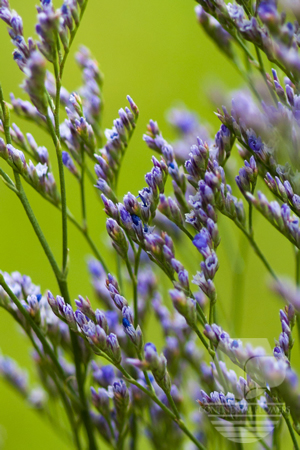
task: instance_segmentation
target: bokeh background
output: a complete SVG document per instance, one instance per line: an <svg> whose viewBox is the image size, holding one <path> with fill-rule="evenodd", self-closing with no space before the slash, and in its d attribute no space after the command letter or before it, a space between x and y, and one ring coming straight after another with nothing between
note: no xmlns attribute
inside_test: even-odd
<svg viewBox="0 0 300 450"><path fill-rule="evenodd" d="M221 55L200 29L195 18L193 0L154 0L150 2L137 0L90 0L81 28L75 40L64 75L63 83L70 92L80 85L80 73L74 61L73 55L79 44L83 43L90 48L105 76L104 87L105 113L103 122L105 127L111 126L119 108L126 106L126 95L130 94L140 108L140 117L137 129L127 152L120 178L119 191L120 196L130 190L135 193L144 186L144 175L151 167L151 153L141 139L150 118L157 120L165 137L171 139L175 137L166 121L166 110L180 102L198 113L205 122L210 122L213 136L219 127L209 95L213 92L237 89L242 85L242 81L228 61ZM233 315L238 311L242 338L267 338L272 346L280 331L278 312L282 304L268 289L268 277L264 268L237 230L226 219L219 222L223 240L219 252L221 264L216 279L219 297L219 319L225 329L232 323ZM43 290L49 289L58 294L57 286L46 258L16 196L0 183L0 269L10 272L16 270L30 275L35 284L40 284ZM18 397L4 382L0 379L0 448L11 450L19 448L28 449L67 449L47 424ZM294 274L293 249L255 213L256 239L278 274ZM86 268L86 260L89 250L81 235L71 225L69 229L70 265L70 288L73 299L79 294L86 295L93 301L93 295ZM3 353L16 358L21 366L26 366L34 381L30 351L25 338L19 332L10 317L4 310L0 310L0 347ZM4 23L0 23L0 79L7 99L10 92L25 97L20 88L23 76L12 59L13 48ZM56 256L60 260L61 237L59 213L28 187L27 192L37 217ZM108 256L104 228L105 216L90 187L88 191L88 218L93 238ZM24 18L25 36L35 36L34 27L36 19L35 0L11 0L11 5ZM177 253L192 274L196 272L200 259L195 249L184 240ZM45 145L54 157L54 151L51 141L43 131L13 116L23 132L33 132L39 145ZM78 185L67 173L69 207L79 218ZM148 331L147 339L153 339L159 348L160 341L157 324L153 321ZM237 263L236 256L239 247L245 257ZM298 362L298 348L297 343L293 353L293 360ZM236 156L236 172L242 163ZM168 282L161 280L168 289ZM244 276L245 284L240 283Z"/></svg>

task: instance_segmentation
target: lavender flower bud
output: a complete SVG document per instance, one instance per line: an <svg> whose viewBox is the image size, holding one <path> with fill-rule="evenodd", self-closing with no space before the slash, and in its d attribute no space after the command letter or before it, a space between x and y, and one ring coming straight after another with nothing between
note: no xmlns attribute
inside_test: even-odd
<svg viewBox="0 0 300 450"><path fill-rule="evenodd" d="M95 315L94 311L93 311L89 300L86 296L86 299L79 295L78 298L79 299L75 299L75 303L79 310L82 311L83 314L92 319L94 319Z"/></svg>
<svg viewBox="0 0 300 450"><path fill-rule="evenodd" d="M127 258L128 247L128 243L123 230L122 229L114 219L110 218L106 220L106 227L109 235L113 241L113 245L114 247L122 258Z"/></svg>
<svg viewBox="0 0 300 450"><path fill-rule="evenodd" d="M109 400L108 392L103 388L100 388L96 391L92 386L91 389L92 402L93 404L96 408L104 417L108 417L108 419L110 415Z"/></svg>
<svg viewBox="0 0 300 450"><path fill-rule="evenodd" d="M73 310L71 306L72 305L66 304L63 308L63 310L64 316L71 330L77 331L77 324L75 319Z"/></svg>
<svg viewBox="0 0 300 450"><path fill-rule="evenodd" d="M101 198L103 202L105 209L105 213L109 216L116 220L118 220L118 210L114 202L106 198L107 197L103 194L101 194Z"/></svg>
<svg viewBox="0 0 300 450"><path fill-rule="evenodd" d="M211 249L210 248L211 244L210 240L211 242L210 236L206 229L202 229L200 233L199 233L194 237L193 242L194 245L203 256L207 258L211 253Z"/></svg>
<svg viewBox="0 0 300 450"><path fill-rule="evenodd" d="M178 272L178 280L183 289L188 290L189 290L189 279L187 270L182 270Z"/></svg>
<svg viewBox="0 0 300 450"><path fill-rule="evenodd" d="M92 365L93 377L94 380L101 386L105 388L112 384L115 378L115 375L113 366L109 365L99 367L94 360L91 364Z"/></svg>
<svg viewBox="0 0 300 450"><path fill-rule="evenodd" d="M144 348L145 359L147 363L154 376L157 383L165 392L170 392L171 387L171 383L169 375L167 369L166 370L167 363L166 359L162 353L160 356L157 353L156 347L151 343L147 343Z"/></svg>
<svg viewBox="0 0 300 450"><path fill-rule="evenodd" d="M58 304L57 303L54 296L53 295L49 290L47 294L47 299L49 304L53 311L56 315L59 314Z"/></svg>
<svg viewBox="0 0 300 450"><path fill-rule="evenodd" d="M124 425L124 423L123 423L128 412L130 398L129 397L129 393L125 383L123 380L119 380L121 381L114 382L113 385L113 399L117 414L119 427L122 429Z"/></svg>
<svg viewBox="0 0 300 450"><path fill-rule="evenodd" d="M140 204L139 203L134 195L133 195L129 192L128 194L124 196L123 202L126 209L131 215L133 214L139 216L140 216L141 212Z"/></svg>
<svg viewBox="0 0 300 450"><path fill-rule="evenodd" d="M85 316L80 310L76 310L75 313L75 319L80 328L83 328L88 322Z"/></svg>
<svg viewBox="0 0 300 450"><path fill-rule="evenodd" d="M76 167L72 158L71 157L68 152L64 151L62 153L62 160L65 167L74 175L78 178L79 178L79 173Z"/></svg>
<svg viewBox="0 0 300 450"><path fill-rule="evenodd" d="M0 139L0 156L5 159L8 159L9 155L6 145L3 139L1 137Z"/></svg>
<svg viewBox="0 0 300 450"><path fill-rule="evenodd" d="M117 206L119 213L120 218L120 222L123 227L128 230L131 230L133 225L133 221L132 220L131 215L126 209L123 204L119 203Z"/></svg>
<svg viewBox="0 0 300 450"><path fill-rule="evenodd" d="M198 285L205 295L207 295L211 301L216 301L216 291L215 286L212 280L210 279L206 279L204 273L202 272L197 272L196 276L194 276L193 281L194 284Z"/></svg>
<svg viewBox="0 0 300 450"><path fill-rule="evenodd" d="M107 320L107 319L104 313L98 309L96 309L95 314L95 319L98 325L104 330L107 335L109 331Z"/></svg>
<svg viewBox="0 0 300 450"><path fill-rule="evenodd" d="M186 320L188 324L192 327L195 325L196 321L196 303L193 299L189 298L187 298L183 292L176 289L174 289L169 291L170 296L172 301L175 308Z"/></svg>
<svg viewBox="0 0 300 450"><path fill-rule="evenodd" d="M130 105L130 107L135 117L135 121L138 117L139 113L138 107L137 106L129 95L127 95L127 99Z"/></svg>
<svg viewBox="0 0 300 450"><path fill-rule="evenodd" d="M121 349L116 335L112 333L111 334L107 336L106 340L107 346L107 350L109 355L113 361L117 364L119 364L121 361Z"/></svg>
<svg viewBox="0 0 300 450"><path fill-rule="evenodd" d="M217 256L215 252L214 252L206 258L205 261L200 263L201 268L206 279L207 280L212 280L214 277L219 267L219 264Z"/></svg>

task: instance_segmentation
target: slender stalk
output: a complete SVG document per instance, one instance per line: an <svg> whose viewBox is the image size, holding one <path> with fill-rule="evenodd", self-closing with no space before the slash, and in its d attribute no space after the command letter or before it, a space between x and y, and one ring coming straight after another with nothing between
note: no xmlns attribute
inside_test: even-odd
<svg viewBox="0 0 300 450"><path fill-rule="evenodd" d="M247 241L242 234L242 241L238 245L237 253L235 259L233 266L232 298L232 316L234 319L234 329L237 337L240 335L241 328L243 315L244 305L244 298L246 267L244 260L247 260L249 252L250 247L247 242Z"/></svg>
<svg viewBox="0 0 300 450"><path fill-rule="evenodd" d="M117 276L120 287L121 292L123 292L123 280L122 271L121 262L121 258L119 254L116 254L117 270Z"/></svg>
<svg viewBox="0 0 300 450"><path fill-rule="evenodd" d="M66 395L64 387L62 388L60 383L51 367L49 365L48 369L51 377L61 397L67 416L69 420L73 435L74 442L78 450L81 450L81 444L79 439L78 432L76 425L76 422L73 411L68 398ZM39 347L32 336L31 329L26 328L20 320L16 317L12 311L8 310L6 311L11 314L11 316L16 320L22 328L32 344L37 353L43 362L48 363L41 351Z"/></svg>
<svg viewBox="0 0 300 450"><path fill-rule="evenodd" d="M136 274L133 272L131 267L130 262L128 258L126 258L126 261L125 261L128 272L129 275L132 282L133 288L133 293L134 313L134 327L136 328L138 324L138 297L137 284L138 286L137 278ZM136 259L136 254L135 257Z"/></svg>
<svg viewBox="0 0 300 450"><path fill-rule="evenodd" d="M16 172L14 172L17 187L18 191L18 196L33 228L42 246L55 275L58 280L61 276L60 270L52 252L48 243L36 218L30 205L22 185L21 182L20 175Z"/></svg>
<svg viewBox="0 0 300 450"><path fill-rule="evenodd" d="M174 412L175 416L180 420L180 414L175 403L173 398L171 394L169 393L171 392L165 392L166 395L169 403Z"/></svg>
<svg viewBox="0 0 300 450"><path fill-rule="evenodd" d="M60 275L60 271L56 261L48 243L36 218L30 205L22 185L20 175L14 170L15 183L16 181L17 194L21 202L32 225L37 236L48 259L52 268L57 279ZM0 86L0 102L2 111L3 119L3 126L5 134L7 144L12 144L10 132L9 117L9 112L4 101L3 93L1 83ZM13 183L8 176L5 176L1 171L1 174L8 183L13 185Z"/></svg>
<svg viewBox="0 0 300 450"><path fill-rule="evenodd" d="M61 378L66 381L65 373L64 372L56 357L54 352L51 346L41 331L38 325L34 321L29 313L24 307L17 297L12 291L5 281L4 277L0 272L0 284L5 291L16 306L23 315L41 342L43 346L45 353L50 357L57 372Z"/></svg>
<svg viewBox="0 0 300 450"><path fill-rule="evenodd" d="M138 438L138 421L135 413L134 411L131 418L130 427L131 438L130 441L130 450L137 450Z"/></svg>
<svg viewBox="0 0 300 450"><path fill-rule="evenodd" d="M52 378L62 399L70 424L73 434L74 438L74 442L78 450L81 450L82 448L79 438L77 425L74 416L72 407L69 402L69 400L66 395L63 388L60 385L55 375Z"/></svg>
<svg viewBox="0 0 300 450"><path fill-rule="evenodd" d="M47 118L47 122L51 135L56 151L58 166L59 170L60 186L61 199L62 219L62 249L63 247L62 256L62 273L66 275L68 268L68 241L67 218L67 211L66 188L65 183L64 168L62 160L62 153L59 135L56 135L56 130L55 130L51 119L48 114Z"/></svg>
<svg viewBox="0 0 300 450"><path fill-rule="evenodd" d="M184 226L179 226L179 227L187 236L192 242L194 238L194 237Z"/></svg>
<svg viewBox="0 0 300 450"><path fill-rule="evenodd" d="M281 417L278 424L274 429L273 434L272 445L274 450L280 450L280 445L281 441L280 437L280 433L283 421Z"/></svg>
<svg viewBox="0 0 300 450"><path fill-rule="evenodd" d="M295 249L295 279L297 288L299 288L300 284L300 251L296 246ZM298 314L296 314L296 318L297 326L298 338L300 344L300 315Z"/></svg>
<svg viewBox="0 0 300 450"><path fill-rule="evenodd" d="M266 450L271 450L271 447L268 446L266 442L265 442L263 438L260 437L254 429L250 428L247 429L257 438L260 445Z"/></svg>
<svg viewBox="0 0 300 450"><path fill-rule="evenodd" d="M299 249L295 247L295 262L296 260L295 269L295 276L296 286L299 287L300 283L300 251Z"/></svg>
<svg viewBox="0 0 300 450"><path fill-rule="evenodd" d="M203 325L205 325L207 323L207 319L204 313L202 307L198 304L200 303L196 303L197 313L198 313L198 317ZM194 297L192 293L191 293L192 295L191 294L192 299Z"/></svg>
<svg viewBox="0 0 300 450"><path fill-rule="evenodd" d="M28 217L49 261L59 285L61 279L61 273L54 257L37 220L32 210L22 185L20 176L15 170L14 172L15 180L19 198L25 210ZM32 319L31 317L16 297L11 296L12 292L6 283L2 275L1 274L0 281L2 286L10 296L19 309L30 323L33 329L41 341L45 350L51 358L60 375L64 380L64 373L56 358L54 352L41 332L39 328ZM11 143L11 138L9 128L9 120L8 111L5 105L1 85L0 86L0 100L3 116L3 125L7 143Z"/></svg>
<svg viewBox="0 0 300 450"><path fill-rule="evenodd" d="M80 24L86 9L88 2L88 0L85 0L82 6L81 7L79 22L78 24L71 33L69 41L69 45L65 50L65 51L64 55L60 64L60 70L59 74L61 80L63 73L67 58L71 48L73 42L77 33Z"/></svg>
<svg viewBox="0 0 300 450"><path fill-rule="evenodd" d="M236 442L236 446L237 450L242 450L243 449L243 445L242 442ZM237 430L237 431L240 436L239 430Z"/></svg>
<svg viewBox="0 0 300 450"><path fill-rule="evenodd" d="M79 230L84 237L91 249L94 255L101 263L106 273L109 273L109 270L105 262L96 245L90 235L87 229L84 228L74 217L68 209L67 214L68 220ZM20 193L13 182L7 174L0 168L0 176L4 182L7 186L9 188L19 196ZM59 204L50 197L38 191L37 191L41 196L58 209L61 210L61 205ZM57 273L59 272L59 268L57 264ZM30 210L31 208L29 204ZM25 191L24 194L25 196Z"/></svg>
<svg viewBox="0 0 300 450"><path fill-rule="evenodd" d="M215 357L215 353L210 347L208 343L201 332L200 331L196 325L192 327L192 328L199 338L208 352L213 359Z"/></svg>
<svg viewBox="0 0 300 450"><path fill-rule="evenodd" d="M182 430L196 446L199 450L206 450L204 446L193 436L187 428L183 421L179 418L163 403L162 403L154 392L150 391L130 376L124 368L119 364L115 365L120 371L128 382L136 386L152 399L155 403L159 405L162 410L173 420L175 421Z"/></svg>
<svg viewBox="0 0 300 450"><path fill-rule="evenodd" d="M260 51L258 47L256 45L255 47L256 53L259 64L259 69L266 85L274 102L276 107L277 107L278 103L275 93L269 85L267 80L266 73Z"/></svg>
<svg viewBox="0 0 300 450"><path fill-rule="evenodd" d="M135 255L135 261L134 272L136 277L138 276L138 272L139 268L140 259L142 248L140 245Z"/></svg>
<svg viewBox="0 0 300 450"><path fill-rule="evenodd" d="M97 248L96 245L87 231L83 230L80 226L78 227L77 227L83 234L86 240L93 252L96 257L101 263L105 272L109 274L109 270L103 258ZM76 226L77 226L75 222L73 222Z"/></svg>
<svg viewBox="0 0 300 450"><path fill-rule="evenodd" d="M281 411L287 426L293 443L295 450L299 450L299 447L294 430L289 417L289 413L287 411L283 410Z"/></svg>
<svg viewBox="0 0 300 450"><path fill-rule="evenodd" d="M59 170L61 199L62 223L62 246L63 250L62 261L62 273L63 277L59 280L59 284L62 295L67 303L71 303L67 285L68 259L68 217L64 168L62 160L62 153L60 141L59 120L60 94L61 84L64 66L72 43L78 29L79 24L71 34L70 43L61 61L55 57L53 63L54 67L56 83L55 112L54 116L55 124L55 129L49 116L47 116L47 122L56 151ZM81 353L78 338L75 334L71 332L71 341L73 349L77 383L80 399L82 404L81 415L86 431L89 443L89 450L97 450L97 446L94 434L93 426L90 417L87 400L84 389L84 379L81 367ZM87 5L87 0L86 0L81 9L81 18ZM60 53L58 48L55 56Z"/></svg>
<svg viewBox="0 0 300 450"><path fill-rule="evenodd" d="M214 321L214 315L215 299L214 301L210 301L209 314L209 324L211 325Z"/></svg>
<svg viewBox="0 0 300 450"><path fill-rule="evenodd" d="M3 170L4 169L0 168L0 175L5 183L11 189L15 191L15 193L19 193L18 192L14 183L10 178Z"/></svg>
<svg viewBox="0 0 300 450"><path fill-rule="evenodd" d="M261 260L267 269L268 271L275 280L279 280L274 271L261 251L254 239L250 234L238 221L234 221L235 223L238 227L245 235L248 239L252 247L257 255Z"/></svg>
<svg viewBox="0 0 300 450"><path fill-rule="evenodd" d="M143 372L146 382L148 386L151 391L154 391L154 389L149 377L147 370L143 370ZM137 351L137 355L141 362L143 360L142 353L139 351Z"/></svg>
<svg viewBox="0 0 300 450"><path fill-rule="evenodd" d="M61 155L61 146L49 115L47 121L52 138L56 148L60 174L62 203L63 229L63 270L61 272L32 210L21 183L20 175L14 170L16 185L19 192L18 195L41 244L52 267L62 294L66 302L70 304L70 299L65 278L67 274L67 258L68 254L67 243L67 214L66 195L64 179L64 172ZM71 340L74 352L74 356L79 395L82 404L81 413L82 417L87 433L89 441L89 449L94 450L98 449L96 443L86 401L81 372L80 357L80 349L77 336L71 332ZM29 322L44 346L45 350L49 355L60 372L60 376L64 379L64 372L59 364L51 347L48 343L35 323L16 297L15 298L19 304L19 308ZM11 143L11 138L9 130L9 120L8 111L4 102L2 89L0 85L0 100L3 116L3 124L7 143ZM0 280L3 287L3 282L9 290L1 274Z"/></svg>
<svg viewBox="0 0 300 450"><path fill-rule="evenodd" d="M82 229L87 230L86 208L85 195L85 166L84 157L85 155L83 147L81 149L82 164L81 168L80 187L81 202L82 214Z"/></svg>
<svg viewBox="0 0 300 450"><path fill-rule="evenodd" d="M78 389L80 399L82 406L81 411L81 415L86 431L89 442L89 450L95 450L98 448L96 442L94 434L93 426L91 420L89 412L88 405L84 388L84 381L81 366L82 355L77 335L73 332L70 333L72 346L74 354L74 359ZM59 282L61 293L67 303L71 303L69 294L68 289L67 282L64 280Z"/></svg>
<svg viewBox="0 0 300 450"><path fill-rule="evenodd" d="M252 202L249 201L248 203L249 205L248 224L249 229L249 233L252 237L253 235L253 226L252 221L253 211L253 207Z"/></svg>

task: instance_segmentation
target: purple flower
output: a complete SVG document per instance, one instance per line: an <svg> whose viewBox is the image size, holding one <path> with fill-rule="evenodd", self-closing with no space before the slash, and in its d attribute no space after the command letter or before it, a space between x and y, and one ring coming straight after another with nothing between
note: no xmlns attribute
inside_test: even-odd
<svg viewBox="0 0 300 450"><path fill-rule="evenodd" d="M202 229L200 233L199 233L194 237L193 242L194 245L202 255L207 257L211 254L210 247L211 242L209 234L206 230Z"/></svg>
<svg viewBox="0 0 300 450"><path fill-rule="evenodd" d="M256 153L260 153L264 148L264 145L262 141L261 137L257 137L255 133L253 132L248 135L248 144L251 149L252 150Z"/></svg>

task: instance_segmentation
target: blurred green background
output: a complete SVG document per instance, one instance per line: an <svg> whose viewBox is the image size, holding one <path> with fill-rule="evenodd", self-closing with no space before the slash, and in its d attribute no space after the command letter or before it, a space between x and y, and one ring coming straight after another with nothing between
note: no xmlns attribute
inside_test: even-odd
<svg viewBox="0 0 300 450"><path fill-rule="evenodd" d="M138 126L125 158L119 186L120 195L130 190L135 192L144 186L144 175L151 166L151 153L141 139L150 118L157 120L165 137L172 138L172 133L165 119L165 111L178 101L182 101L187 107L198 112L202 119L211 123L213 135L220 126L207 95L208 90L237 89L242 81L233 68L201 31L196 21L193 1L171 0L153 0L149 2L137 0L120 1L90 0L81 28L74 43L64 76L63 84L70 92L80 85L80 73L74 61L73 55L79 44L83 43L90 48L105 76L104 87L105 110L104 127L111 127L113 119L117 117L118 108L126 106L126 95L130 94L140 108L140 117ZM219 251L221 264L217 277L220 322L226 330L232 321L232 311L240 306L243 311L241 317L242 337L267 338L272 346L280 331L278 312L282 304L268 291L266 271L250 248L248 254L244 295L240 295L238 302L233 309L231 303L232 294L240 285L230 269L234 266L237 246L246 247L240 232L227 221L221 221L222 244ZM9 272L16 270L30 275L34 283L57 294L57 287L49 265L16 196L0 183L0 268ZM49 427L0 379L0 448L8 449L66 448ZM255 214L256 238L277 273L293 275L294 265L292 249L276 231L267 226L263 220ZM70 265L70 288L73 299L79 294L93 296L86 269L86 256L90 251L80 234L71 225L69 229ZM4 310L0 310L0 347L3 353L13 356L32 373L30 354L25 338L21 336L12 320ZM19 87L24 77L12 59L12 47L4 23L0 23L1 60L0 79L7 99L10 92L25 98ZM60 260L61 235L59 214L51 205L47 204L34 192L26 187L31 203L55 255ZM97 244L101 247L105 241L104 214L90 187L88 194L88 218L91 224L91 232ZM11 0L11 6L23 17L26 37L33 35L36 18L35 0ZM190 271L196 272L200 258L190 244L180 247L178 254ZM13 117L24 132L31 131L39 145L45 145L54 157L54 151L51 141L41 130ZM68 199L70 210L79 215L78 187L68 172ZM153 339L157 344L156 329L151 328L146 339ZM293 361L297 360L298 346L293 350ZM237 158L237 171L241 161Z"/></svg>

